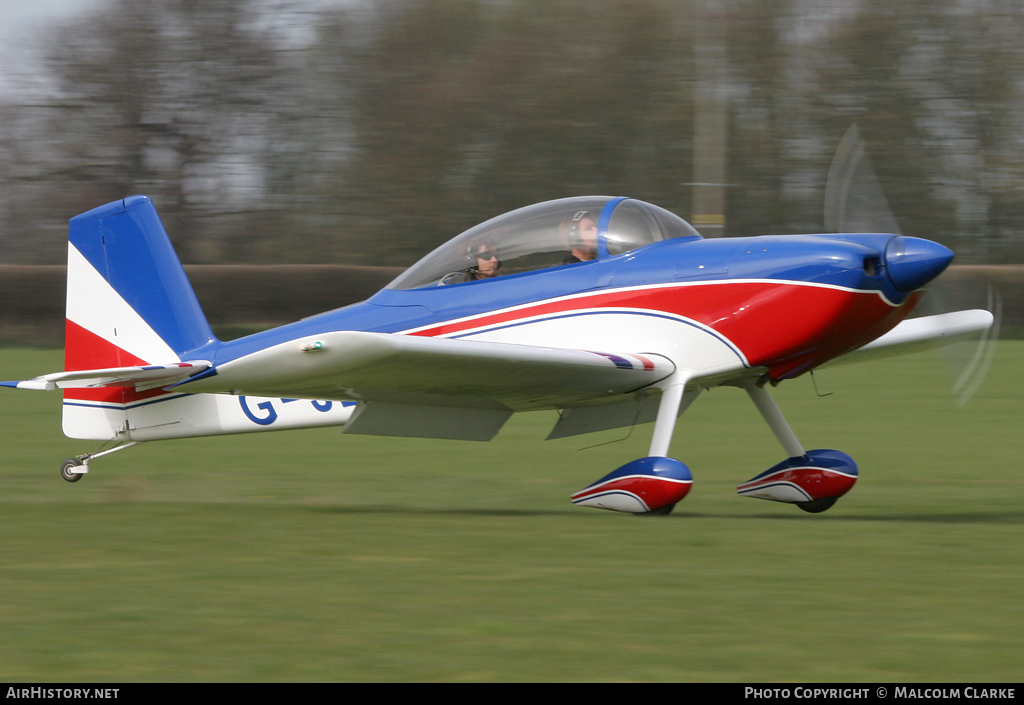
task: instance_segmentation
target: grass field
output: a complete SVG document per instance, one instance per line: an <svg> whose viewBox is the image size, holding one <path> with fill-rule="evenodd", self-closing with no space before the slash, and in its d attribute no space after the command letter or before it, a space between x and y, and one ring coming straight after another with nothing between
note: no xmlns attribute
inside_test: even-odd
<svg viewBox="0 0 1024 705"><path fill-rule="evenodd" d="M678 424L672 453L693 468L695 488L670 517L638 517L573 507L567 496L628 460L646 455L651 426L639 427L623 441L581 451L582 447L624 436L617 432L544 443L553 413L517 415L490 444L344 436L336 429L154 443L98 460L84 480L72 486L58 478L60 460L95 448L62 437L58 395L0 389L0 681L691 681L1020 681L1024 676L1024 474L1024 341L1001 342L988 382L964 409L955 407L938 355L927 354L821 372L816 397L809 377L781 385L774 394L805 447L843 449L860 463L861 479L827 514L808 515L791 506L737 497L735 486L783 458L779 447L742 391L727 388L702 395ZM0 379L20 379L61 368L60 351L0 349Z"/></svg>

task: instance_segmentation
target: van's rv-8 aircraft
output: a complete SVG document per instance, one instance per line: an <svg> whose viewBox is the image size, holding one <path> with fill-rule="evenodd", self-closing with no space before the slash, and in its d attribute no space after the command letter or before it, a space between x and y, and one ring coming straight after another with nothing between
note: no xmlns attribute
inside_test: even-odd
<svg viewBox="0 0 1024 705"><path fill-rule="evenodd" d="M810 513L824 511L853 486L859 473L853 458L836 450L804 450L767 388L830 363L865 359L941 344L988 329L994 319L988 311L970 310L906 320L930 283L952 260L953 252L930 240L886 234L836 234L704 239L680 217L648 203L620 197L579 197L540 203L488 220L436 249L369 300L225 343L215 338L149 197L133 196L97 208L71 219L68 252L65 371L2 385L31 390L63 389L63 432L71 438L104 442L100 451L64 461L60 473L69 482L79 481L93 459L146 441L336 425L346 433L489 441L515 411L560 410L548 439L655 422L648 456L628 463L571 496L574 504L640 514L666 514L687 494L693 479L686 465L668 455L676 419L704 390L726 384L746 391L782 446L787 458L737 487L740 495L794 504Z"/></svg>

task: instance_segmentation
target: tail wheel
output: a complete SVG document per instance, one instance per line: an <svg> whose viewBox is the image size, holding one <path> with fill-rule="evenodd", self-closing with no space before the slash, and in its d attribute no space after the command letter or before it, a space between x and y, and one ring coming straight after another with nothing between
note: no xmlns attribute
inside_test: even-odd
<svg viewBox="0 0 1024 705"><path fill-rule="evenodd" d="M61 476L66 482L73 483L79 481L82 477L84 473L75 472L75 468L82 467L82 462L76 458L69 458L62 463L60 473L61 471Z"/></svg>

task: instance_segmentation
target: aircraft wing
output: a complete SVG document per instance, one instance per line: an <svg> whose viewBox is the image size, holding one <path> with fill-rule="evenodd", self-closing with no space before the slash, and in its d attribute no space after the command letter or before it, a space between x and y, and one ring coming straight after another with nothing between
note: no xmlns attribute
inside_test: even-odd
<svg viewBox="0 0 1024 705"><path fill-rule="evenodd" d="M228 392L271 397L379 401L506 409L515 411L562 406L568 403L632 392L668 377L676 368L667 358L653 354L614 353L359 331L338 331L276 345L216 366L214 370L176 386L176 391Z"/></svg>
<svg viewBox="0 0 1024 705"><path fill-rule="evenodd" d="M177 392L216 392L269 397L359 401L345 429L346 433L486 441L493 437L514 411L562 407L577 403L616 398L656 383L675 372L675 364L656 354L614 353L382 333L339 331L272 346L221 364L199 376L174 387Z"/></svg>
<svg viewBox="0 0 1024 705"><path fill-rule="evenodd" d="M977 334L990 328L994 320L993 314L985 310L967 310L904 320L891 330L870 343L827 362L820 367L827 367L920 351L925 349L936 348Z"/></svg>
<svg viewBox="0 0 1024 705"><path fill-rule="evenodd" d="M48 374L28 380L0 382L0 386L32 390L49 391L60 388L133 387L138 391L166 386L182 381L209 368L212 364L207 361L189 361L163 365L137 366L61 372Z"/></svg>

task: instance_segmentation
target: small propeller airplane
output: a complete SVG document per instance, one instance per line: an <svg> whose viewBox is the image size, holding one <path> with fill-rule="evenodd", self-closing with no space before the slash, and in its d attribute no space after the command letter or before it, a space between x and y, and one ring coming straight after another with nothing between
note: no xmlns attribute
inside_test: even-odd
<svg viewBox="0 0 1024 705"><path fill-rule="evenodd" d="M994 321L990 312L973 309L907 320L928 285L954 258L950 249L929 240L890 234L826 234L704 239L682 218L649 203L622 197L576 197L535 204L489 220L444 243L368 300L229 342L216 340L149 197L133 196L93 209L69 221L65 371L2 385L26 390L64 390L63 431L70 438L104 442L99 451L63 461L60 474L69 482L79 481L95 458L152 440L338 425L345 433L486 441L494 437L514 411L559 410L549 440L654 421L649 456L627 463L571 496L574 504L637 514L666 514L689 492L693 474L668 452L676 420L706 388L736 386L748 394L782 446L786 458L738 487L742 496L795 504L810 513L825 511L854 485L859 471L852 457L833 449L804 450L767 389L820 367L936 346L986 330Z"/></svg>

